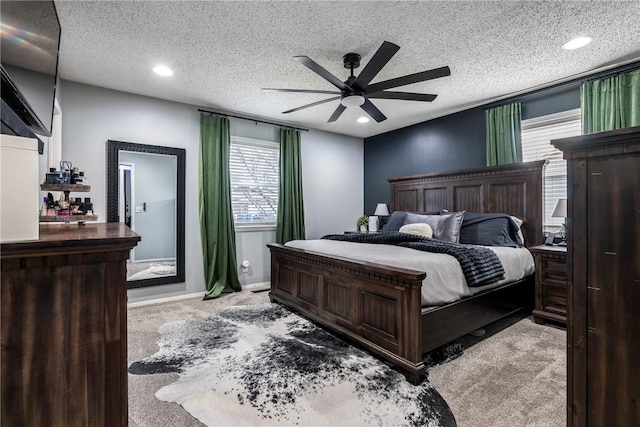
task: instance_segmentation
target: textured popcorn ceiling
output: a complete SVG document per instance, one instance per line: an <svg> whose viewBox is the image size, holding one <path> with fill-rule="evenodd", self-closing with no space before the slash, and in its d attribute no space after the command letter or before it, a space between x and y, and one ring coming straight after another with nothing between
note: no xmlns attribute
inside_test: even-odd
<svg viewBox="0 0 640 427"><path fill-rule="evenodd" d="M372 136L600 68L640 58L640 0L631 1L475 2L324 2L241 2L111 1L107 2L55 1L62 27L59 70L63 79L276 121L360 137ZM359 124L355 120L365 113L358 108L348 108L336 123L326 123L339 101L288 114L280 112L330 97L330 95L260 92L261 87L331 90L335 88L292 58L297 55L307 55L344 81L350 72L342 66L342 56L350 51L362 54L362 68L385 39L402 47L372 83L447 65L451 68L451 76L402 87L393 90L439 94L434 103L392 100L372 100L389 120ZM564 52L560 46L570 39L586 33L595 39L587 48ZM170 79L157 76L150 69L161 62L176 72Z"/></svg>

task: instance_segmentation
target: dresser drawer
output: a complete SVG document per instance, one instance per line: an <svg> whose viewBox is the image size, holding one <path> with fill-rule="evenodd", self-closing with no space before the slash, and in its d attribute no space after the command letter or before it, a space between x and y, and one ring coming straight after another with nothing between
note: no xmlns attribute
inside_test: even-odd
<svg viewBox="0 0 640 427"><path fill-rule="evenodd" d="M547 312L560 314L558 315L566 316L567 308L567 291L566 286L547 286L543 284L542 289L542 309Z"/></svg>
<svg viewBox="0 0 640 427"><path fill-rule="evenodd" d="M557 257L552 258L543 254L542 259L543 264L542 269L543 274L541 279L543 284L549 284L559 286L566 288L567 278L567 274L566 257L557 258Z"/></svg>

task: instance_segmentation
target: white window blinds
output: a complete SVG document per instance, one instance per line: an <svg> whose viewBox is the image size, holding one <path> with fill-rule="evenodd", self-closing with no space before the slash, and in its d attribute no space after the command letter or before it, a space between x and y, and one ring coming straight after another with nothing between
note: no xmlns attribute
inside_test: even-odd
<svg viewBox="0 0 640 427"><path fill-rule="evenodd" d="M276 220L278 199L279 165L279 143L231 136L230 155L229 159L232 207L235 225L268 224L275 224Z"/></svg>
<svg viewBox="0 0 640 427"><path fill-rule="evenodd" d="M581 135L581 124L580 109L567 111L525 120L522 121L522 146L524 162L548 159L549 161L544 172L543 193L543 225L544 231L558 232L564 222L564 218L551 217L558 199L567 197L566 183L567 179L566 162L562 157L562 152L555 148L550 142L551 140Z"/></svg>

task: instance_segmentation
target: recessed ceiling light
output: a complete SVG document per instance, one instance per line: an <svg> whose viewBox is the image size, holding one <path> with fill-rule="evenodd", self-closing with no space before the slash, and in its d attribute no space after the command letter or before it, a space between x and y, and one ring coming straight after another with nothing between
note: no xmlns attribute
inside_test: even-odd
<svg viewBox="0 0 640 427"><path fill-rule="evenodd" d="M157 74L158 74L162 76L171 76L173 75L173 71L166 66L162 65L159 65L155 67L154 66L153 71Z"/></svg>
<svg viewBox="0 0 640 427"><path fill-rule="evenodd" d="M370 121L370 119L368 117L362 116L357 119L358 124L359 123L366 123Z"/></svg>
<svg viewBox="0 0 640 427"><path fill-rule="evenodd" d="M573 39L566 43L562 46L562 49L567 50L572 50L580 48L585 46L589 44L592 40L592 38L588 36L580 36Z"/></svg>

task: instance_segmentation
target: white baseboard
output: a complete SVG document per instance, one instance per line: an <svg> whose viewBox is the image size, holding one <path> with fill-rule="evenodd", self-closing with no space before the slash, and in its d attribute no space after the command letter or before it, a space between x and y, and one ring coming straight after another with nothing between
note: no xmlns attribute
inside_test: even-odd
<svg viewBox="0 0 640 427"><path fill-rule="evenodd" d="M136 307L168 302L171 302L185 299L196 298L198 297L201 298L204 296L205 292L197 292L199 293L186 294L168 297L152 299L138 302L127 303L127 307Z"/></svg>
<svg viewBox="0 0 640 427"><path fill-rule="evenodd" d="M127 306L130 307L136 307L149 305L170 302L193 298L202 298L205 294L204 290L203 292L179 295L169 297L159 298L136 302L128 303ZM261 282L252 284L242 285L242 289L245 290L250 291L254 289L258 289L266 286L270 286L270 282Z"/></svg>
<svg viewBox="0 0 640 427"><path fill-rule="evenodd" d="M242 289L252 291L252 290L266 287L270 287L270 283L269 281L267 282L254 283L252 284L242 285Z"/></svg>

